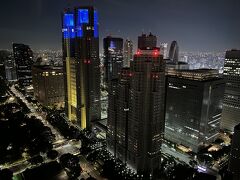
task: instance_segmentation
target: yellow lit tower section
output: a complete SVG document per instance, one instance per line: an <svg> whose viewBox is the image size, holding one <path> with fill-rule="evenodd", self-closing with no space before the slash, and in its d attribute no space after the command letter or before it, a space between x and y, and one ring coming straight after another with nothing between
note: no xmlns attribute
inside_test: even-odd
<svg viewBox="0 0 240 180"><path fill-rule="evenodd" d="M74 14L70 12L65 12L62 17L62 22L63 30L62 28L63 38L63 53L64 73L64 77L65 97L65 107L67 116L70 121L76 122L77 118L77 101L76 80L76 60L74 56L74 49L75 33L75 29Z"/></svg>

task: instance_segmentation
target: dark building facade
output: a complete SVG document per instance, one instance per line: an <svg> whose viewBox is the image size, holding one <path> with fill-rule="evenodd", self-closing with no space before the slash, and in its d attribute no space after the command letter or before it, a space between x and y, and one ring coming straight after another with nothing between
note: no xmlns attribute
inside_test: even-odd
<svg viewBox="0 0 240 180"><path fill-rule="evenodd" d="M175 70L168 70L167 83L166 105L165 126L165 139L166 139L175 143L183 145L189 148L194 152L198 152L200 146L206 144L213 142L218 137L220 128L220 123L222 112L222 104L225 84L223 78L219 77L218 71L216 70L201 69L195 70Z"/></svg>
<svg viewBox="0 0 240 180"><path fill-rule="evenodd" d="M109 107L108 126L107 145L109 150L117 157L128 164L129 167L140 173L147 173L148 175L152 174L160 165L160 151L164 130L164 120L165 112L164 114L165 100L165 63L158 47L150 47L148 44L147 47L139 46L141 47L134 56L134 61L131 62L130 69L123 69L120 78L112 83L109 98Z"/></svg>
<svg viewBox="0 0 240 180"><path fill-rule="evenodd" d="M11 82L11 81L15 81L17 80L16 67L15 62L11 54L10 56L9 54L8 58L5 59L5 67L6 79Z"/></svg>
<svg viewBox="0 0 240 180"><path fill-rule="evenodd" d="M119 79L115 79L111 81L108 98L109 103L108 114L108 129L107 140L108 148L112 154L113 154L118 158L125 163L127 162L127 157L128 137L127 133L128 129L128 124L129 102L129 96L131 72L129 68L123 68L121 71L120 77Z"/></svg>
<svg viewBox="0 0 240 180"><path fill-rule="evenodd" d="M124 54L123 52L124 60L124 67L130 67L130 62L133 61L133 42L131 40L127 39L124 43Z"/></svg>
<svg viewBox="0 0 240 180"><path fill-rule="evenodd" d="M91 128L91 122L95 121L100 120L101 116L100 107L100 70L99 47L98 22L98 12L92 7L77 7L72 11L65 11L62 18L63 22L63 55L64 71L65 97L65 101L66 113L69 120L75 122L82 128Z"/></svg>
<svg viewBox="0 0 240 180"><path fill-rule="evenodd" d="M32 77L31 73L33 62L33 53L29 46L27 45L22 44L18 44L14 43L13 46L13 56L16 64L17 74L18 84L19 82L20 87L24 87L32 85Z"/></svg>
<svg viewBox="0 0 240 180"><path fill-rule="evenodd" d="M143 34L142 35L138 37L138 49L152 49L156 47L157 47L157 37L151 33L149 35Z"/></svg>
<svg viewBox="0 0 240 180"><path fill-rule="evenodd" d="M54 105L63 107L65 95L64 90L64 84L63 71L62 67L41 66L33 66L32 69L32 77L34 92L34 96L39 102L40 103L45 106L54 106Z"/></svg>
<svg viewBox="0 0 240 180"><path fill-rule="evenodd" d="M239 124L235 126L234 131L233 137L231 145L231 152L229 156L229 164L228 169L233 175L233 180L239 180L240 178L240 165L239 167L240 161L240 129L240 124Z"/></svg>
<svg viewBox="0 0 240 180"><path fill-rule="evenodd" d="M225 130L233 131L234 127L238 124L240 123L240 118L239 120L240 114L240 50L232 50L226 52L224 68L224 76L226 84L225 91L223 109L223 116L221 126L222 129L227 129Z"/></svg>
<svg viewBox="0 0 240 180"><path fill-rule="evenodd" d="M169 59L173 61L175 63L177 63L179 58L179 47L177 43L177 41L173 41L171 44L169 51Z"/></svg>
<svg viewBox="0 0 240 180"><path fill-rule="evenodd" d="M119 78L118 77L123 66L123 40L122 38L118 38L109 36L105 38L104 38L103 42L104 52L104 79L106 84L107 84L113 79Z"/></svg>

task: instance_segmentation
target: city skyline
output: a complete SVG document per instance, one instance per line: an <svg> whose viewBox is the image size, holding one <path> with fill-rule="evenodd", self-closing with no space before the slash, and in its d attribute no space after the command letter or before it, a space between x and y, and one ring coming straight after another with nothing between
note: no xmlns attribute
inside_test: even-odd
<svg viewBox="0 0 240 180"><path fill-rule="evenodd" d="M240 119L240 39L237 33L240 29L238 12L239 0L201 0L148 0L99 0L67 0L63 1L51 0L26 0L20 3L15 0L10 3L4 1L4 10L0 10L3 27L0 26L0 118L0 180L102 180L106 179L113 180L240 180L240 169L236 168L240 161ZM1 51L1 46L12 45L12 50L8 47Z"/></svg>
<svg viewBox="0 0 240 180"><path fill-rule="evenodd" d="M100 42L105 36L110 35L131 39L134 43L136 50L137 35L143 32L146 33L152 32L157 35L159 39L159 43L165 42L169 43L174 40L178 41L180 47L180 51L224 51L228 49L237 48L240 46L240 39L238 35L240 28L238 9L240 2L236 0L231 0L226 3L226 0L214 1L201 1L193 2L186 0L179 2L175 0L167 1L163 0L159 1L154 0L150 3L145 0L138 1L134 0L130 2L125 0L117 1L88 1L84 0L80 4L87 5L94 5L98 10L100 14L99 20L100 22ZM54 0L50 2L45 0L38 0L34 2L29 1L21 2L14 0L10 2L5 1L0 12L2 19L2 27L0 27L1 40L0 49L10 49L12 42L19 42L28 44L34 49L61 49L61 32L59 29L61 22L60 18L63 7L72 7L79 4L77 0L67 1L58 1ZM9 9L13 9L6 19L4 14L7 14ZM102 51L102 43L100 43L100 48Z"/></svg>

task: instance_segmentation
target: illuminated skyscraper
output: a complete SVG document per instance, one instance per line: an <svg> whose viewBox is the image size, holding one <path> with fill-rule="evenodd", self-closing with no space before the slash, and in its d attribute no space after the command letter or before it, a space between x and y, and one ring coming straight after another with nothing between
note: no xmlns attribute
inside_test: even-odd
<svg viewBox="0 0 240 180"><path fill-rule="evenodd" d="M194 152L198 152L200 146L206 144L213 142L218 137L220 128L220 123L222 112L222 106L224 90L224 82L223 78L220 78L217 70L200 69L196 70L176 70L172 69L167 71L167 81L166 105L165 128L165 137L166 139L175 143L183 145L189 148Z"/></svg>
<svg viewBox="0 0 240 180"><path fill-rule="evenodd" d="M160 50L157 48L148 49L148 47L143 47L134 55L134 60L131 65L132 78L131 79L129 114L128 135L128 164L135 169L140 172L146 172L151 174L159 167L160 159L160 149L164 131L164 120L165 108L164 110L165 102L165 66L162 55L160 55Z"/></svg>
<svg viewBox="0 0 240 180"><path fill-rule="evenodd" d="M176 41L173 41L171 44L169 52L169 59L173 61L175 63L177 63L179 58L179 47Z"/></svg>
<svg viewBox="0 0 240 180"><path fill-rule="evenodd" d="M132 41L127 39L124 43L124 67L130 67L130 63L133 59L133 45Z"/></svg>
<svg viewBox="0 0 240 180"><path fill-rule="evenodd" d="M153 46L156 42L155 40L151 43L145 42L141 39L140 47L134 57L134 61L131 62L130 69L123 69L119 82L114 82L114 88L110 90L109 103L108 134L107 139L108 145L108 149L115 154L115 156L124 161L128 164L128 166L140 173L153 174L154 170L158 169L160 161L160 151L164 130L164 120L165 112L164 114L165 98L165 67L163 57L160 53L160 49Z"/></svg>
<svg viewBox="0 0 240 180"><path fill-rule="evenodd" d="M105 38L104 39L104 71L105 69L104 75L104 79L106 84L107 84L113 79L118 78L118 77L123 66L123 39L121 38L117 38L109 36Z"/></svg>
<svg viewBox="0 0 240 180"><path fill-rule="evenodd" d="M223 109L223 116L221 126L222 129L227 129L225 130L233 131L234 127L238 124L240 123L240 118L239 120L240 114L240 50L232 50L226 52L224 68L224 76L226 84L225 91Z"/></svg>
<svg viewBox="0 0 240 180"><path fill-rule="evenodd" d="M20 87L25 87L31 85L32 85L32 76L31 72L33 63L33 53L29 46L27 45L22 44L18 44L14 43L13 46L13 56L16 64L17 72L18 84L19 82Z"/></svg>
<svg viewBox="0 0 240 180"><path fill-rule="evenodd" d="M65 92L65 101L66 113L69 120L77 123L80 127L85 128L91 128L91 122L95 121L100 120L100 72L99 47L98 24L98 14L96 10L92 7L78 7L74 9L74 12L68 11L64 12L62 17L63 43L63 54L64 70Z"/></svg>

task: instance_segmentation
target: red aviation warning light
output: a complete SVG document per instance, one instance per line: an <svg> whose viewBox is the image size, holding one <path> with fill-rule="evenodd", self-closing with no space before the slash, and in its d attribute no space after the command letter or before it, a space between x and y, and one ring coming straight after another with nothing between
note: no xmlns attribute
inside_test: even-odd
<svg viewBox="0 0 240 180"><path fill-rule="evenodd" d="M136 55L141 55L141 50L138 49L136 53Z"/></svg>
<svg viewBox="0 0 240 180"><path fill-rule="evenodd" d="M154 57L155 56L158 56L160 53L158 49L155 49L153 52Z"/></svg>

